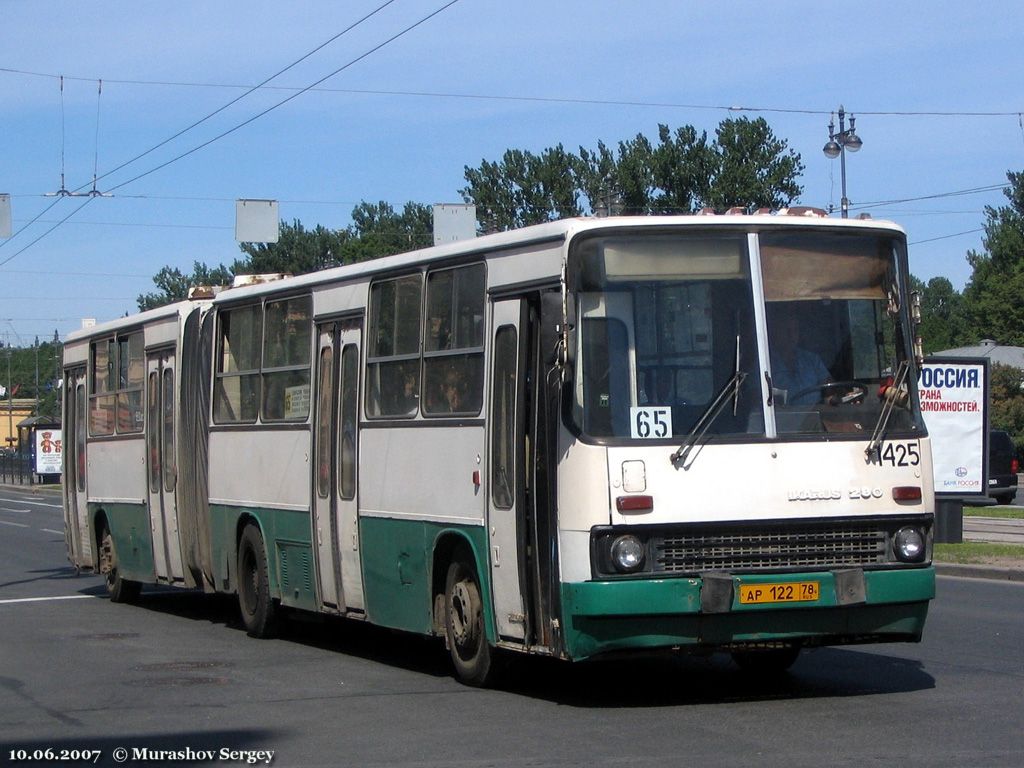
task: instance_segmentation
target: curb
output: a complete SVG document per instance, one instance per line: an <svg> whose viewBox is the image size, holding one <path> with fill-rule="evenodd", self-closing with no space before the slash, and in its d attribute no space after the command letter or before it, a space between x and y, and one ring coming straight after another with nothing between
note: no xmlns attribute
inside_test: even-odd
<svg viewBox="0 0 1024 768"><path fill-rule="evenodd" d="M987 579L1017 582L1024 582L1024 569L1018 568L1009 568L978 564L938 563L933 563L937 575L964 578Z"/></svg>

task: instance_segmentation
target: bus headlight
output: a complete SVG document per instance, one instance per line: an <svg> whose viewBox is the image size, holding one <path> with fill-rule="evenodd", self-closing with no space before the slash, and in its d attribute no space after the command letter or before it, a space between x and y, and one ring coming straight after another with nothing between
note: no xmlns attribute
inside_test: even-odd
<svg viewBox="0 0 1024 768"><path fill-rule="evenodd" d="M615 537L610 550L612 563L619 572L630 573L637 571L643 566L645 558L645 550L643 542L637 537L630 534Z"/></svg>
<svg viewBox="0 0 1024 768"><path fill-rule="evenodd" d="M897 559L903 562L918 562L924 559L925 553L925 540L921 531L914 527L905 527L896 532L894 539L894 548Z"/></svg>

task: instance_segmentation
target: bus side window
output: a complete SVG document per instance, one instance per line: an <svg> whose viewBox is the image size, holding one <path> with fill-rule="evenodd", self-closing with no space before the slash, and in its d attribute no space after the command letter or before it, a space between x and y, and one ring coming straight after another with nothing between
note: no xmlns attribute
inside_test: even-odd
<svg viewBox="0 0 1024 768"><path fill-rule="evenodd" d="M625 324L620 320L612 318L585 318L583 322L583 358L589 361L583 372L584 413L586 420L585 428L589 434L601 436L618 436L629 435L629 375L628 334Z"/></svg>
<svg viewBox="0 0 1024 768"><path fill-rule="evenodd" d="M308 295L279 301L267 302L264 317L264 343L262 369L263 387L262 419L266 421L283 420L305 421L308 416L310 407L310 367L312 334L311 315L311 300Z"/></svg>
<svg viewBox="0 0 1024 768"><path fill-rule="evenodd" d="M366 411L370 417L411 417L416 415L419 384L421 294L422 275L416 274L374 283L370 290L370 322L367 357Z"/></svg>
<svg viewBox="0 0 1024 768"><path fill-rule="evenodd" d="M262 330L262 309L258 304L219 312L218 348L213 407L215 423L255 423L259 403L260 381L260 349Z"/></svg>
<svg viewBox="0 0 1024 768"><path fill-rule="evenodd" d="M479 414L483 398L483 324L485 293L485 267L481 263L450 269L433 270L427 276L427 324L424 341L424 412L429 415L464 414Z"/></svg>

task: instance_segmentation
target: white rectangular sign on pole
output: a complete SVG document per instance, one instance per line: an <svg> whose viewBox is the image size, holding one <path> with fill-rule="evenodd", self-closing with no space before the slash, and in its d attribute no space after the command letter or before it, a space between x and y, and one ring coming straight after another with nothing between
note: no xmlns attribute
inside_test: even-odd
<svg viewBox="0 0 1024 768"><path fill-rule="evenodd" d="M920 372L919 390L922 412L931 441L934 469L935 493L961 496L986 495L988 480L988 360L983 358L932 357L925 360Z"/></svg>

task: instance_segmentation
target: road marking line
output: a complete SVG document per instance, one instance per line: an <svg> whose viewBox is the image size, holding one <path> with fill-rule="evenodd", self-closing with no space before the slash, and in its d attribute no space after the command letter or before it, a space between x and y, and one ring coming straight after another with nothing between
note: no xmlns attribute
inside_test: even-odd
<svg viewBox="0 0 1024 768"><path fill-rule="evenodd" d="M16 499L17 503L30 505L35 506L39 506L56 509L61 509L63 505L57 504L41 502L18 498Z"/></svg>
<svg viewBox="0 0 1024 768"><path fill-rule="evenodd" d="M15 599L6 599L0 600L0 605L22 603L71 600L80 599L90 599L96 596L79 594L73 595L46 597L23 598Z"/></svg>
<svg viewBox="0 0 1024 768"><path fill-rule="evenodd" d="M51 533L53 534L64 535L64 531L60 531L51 529L42 528L41 531Z"/></svg>
<svg viewBox="0 0 1024 768"><path fill-rule="evenodd" d="M26 524L0 520L0 524L18 527L27 528L30 526Z"/></svg>
<svg viewBox="0 0 1024 768"><path fill-rule="evenodd" d="M7 513L27 514L31 511L27 509L17 509L5 507L0 507L0 511Z"/></svg>

